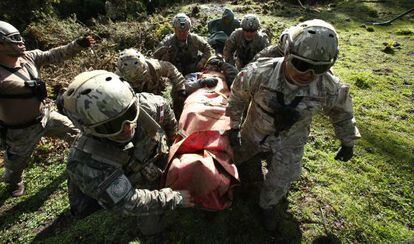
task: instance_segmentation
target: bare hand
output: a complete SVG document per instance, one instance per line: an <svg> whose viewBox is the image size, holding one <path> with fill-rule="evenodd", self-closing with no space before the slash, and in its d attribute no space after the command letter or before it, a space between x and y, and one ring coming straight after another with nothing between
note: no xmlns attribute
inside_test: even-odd
<svg viewBox="0 0 414 244"><path fill-rule="evenodd" d="M187 208L194 207L195 205L194 200L189 191L187 190L180 190L182 191L178 191L181 195L183 198L181 203L180 204L182 207Z"/></svg>

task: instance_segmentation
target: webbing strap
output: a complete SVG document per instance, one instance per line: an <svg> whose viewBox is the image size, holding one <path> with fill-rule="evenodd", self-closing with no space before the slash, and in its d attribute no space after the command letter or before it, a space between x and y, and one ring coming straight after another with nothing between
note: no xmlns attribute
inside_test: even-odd
<svg viewBox="0 0 414 244"><path fill-rule="evenodd" d="M36 96L33 91L31 93L19 94L0 94L0 98L3 99L30 99ZM29 79L25 76L19 72L22 69L20 67L16 68L14 68L8 67L2 64L0 64L1 67L13 74L14 74L19 77L25 81L28 81ZM36 79L34 78L36 78L33 73L33 71L30 67L30 66L25 63L24 66L28 71L29 72L30 80Z"/></svg>

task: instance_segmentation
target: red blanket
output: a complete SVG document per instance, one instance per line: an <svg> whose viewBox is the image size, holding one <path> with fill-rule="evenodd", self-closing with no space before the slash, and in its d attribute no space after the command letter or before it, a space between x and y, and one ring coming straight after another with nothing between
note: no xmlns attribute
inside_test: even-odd
<svg viewBox="0 0 414 244"><path fill-rule="evenodd" d="M222 210L231 206L233 195L233 187L239 183L239 178L237 169L232 162L232 151L227 136L223 133L230 128L230 119L224 115L227 104L227 98L229 94L229 90L224 81L224 77L219 73L213 72L203 74L203 76L217 76L220 80L215 88L203 88L199 89L193 93L186 99L183 111L179 121L179 129L182 135L181 140L177 140L172 146L170 150L169 161L164 179L166 186L176 190L186 189L190 191L198 207L213 210Z"/></svg>

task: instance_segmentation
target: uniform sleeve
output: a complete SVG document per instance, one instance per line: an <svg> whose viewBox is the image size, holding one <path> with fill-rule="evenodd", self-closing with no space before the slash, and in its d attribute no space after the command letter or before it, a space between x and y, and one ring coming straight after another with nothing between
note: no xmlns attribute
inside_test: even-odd
<svg viewBox="0 0 414 244"><path fill-rule="evenodd" d="M353 114L353 105L351 96L349 94L349 86L337 83L335 96L332 97L332 103L325 107L324 111L329 117L334 127L336 137L341 141L342 145L349 146L353 146L357 139L362 138L356 125L356 121Z"/></svg>
<svg viewBox="0 0 414 244"><path fill-rule="evenodd" d="M226 115L230 117L231 122L230 123L231 128L240 128L241 124L242 124L243 114L250 102L255 92L255 88L259 84L255 84L258 82L253 73L253 70L256 68L254 63L244 68L241 72L239 72L234 81L231 87L231 93L229 98L229 102L228 106L226 110Z"/></svg>
<svg viewBox="0 0 414 244"><path fill-rule="evenodd" d="M169 142L172 142L174 139L178 129L177 124L177 120L176 120L174 112L171 107L163 97L163 101L161 105L160 103L160 120L159 118L160 125L165 132L167 136Z"/></svg>
<svg viewBox="0 0 414 244"><path fill-rule="evenodd" d="M68 164L68 175L72 183L79 187L84 194L97 200L99 204L108 209L123 213L129 215L142 215L159 214L166 210L176 208L182 201L182 197L180 193L167 188L159 190L136 189L125 175L121 169L113 167L106 167L106 165L90 158L88 162L70 160ZM94 168L87 165L96 165L98 168Z"/></svg>
<svg viewBox="0 0 414 244"><path fill-rule="evenodd" d="M180 193L169 188L162 188L164 189L150 191L145 189L133 189L125 198L121 204L115 206L115 208L127 215L136 215L141 216L145 215L160 214L167 210L172 210L176 208L181 203L183 198Z"/></svg>
<svg viewBox="0 0 414 244"><path fill-rule="evenodd" d="M238 73L238 70L232 65L226 62L223 62L223 63L220 68L221 68L221 70L225 76L228 87L232 87L231 86L234 80Z"/></svg>
<svg viewBox="0 0 414 244"><path fill-rule="evenodd" d="M261 44L262 44L261 46L261 50L262 50L267 47L269 46L269 41L268 37L266 33L263 33Z"/></svg>
<svg viewBox="0 0 414 244"><path fill-rule="evenodd" d="M229 38L226 41L223 51L223 57L225 61L233 65L235 64L235 62L233 56L236 46L236 36L237 30L235 31L233 31Z"/></svg>
<svg viewBox="0 0 414 244"><path fill-rule="evenodd" d="M204 65L211 56L213 55L214 51L208 43L202 37L198 36L196 36L196 39L198 44L198 48L202 54L202 56L199 62L199 64L200 64Z"/></svg>
<svg viewBox="0 0 414 244"><path fill-rule="evenodd" d="M283 55L283 54L278 45L272 45L265 48L257 54L255 56L253 60L253 61L257 61L257 59L267 57L282 57Z"/></svg>
<svg viewBox="0 0 414 244"><path fill-rule="evenodd" d="M72 42L66 45L54 48L51 49L47 51L35 50L28 52L27 55L28 56L33 60L36 65L36 66L40 67L47 64L62 62L64 60L74 56L75 55L80 52L83 48L76 43L76 41L72 41Z"/></svg>
<svg viewBox="0 0 414 244"><path fill-rule="evenodd" d="M163 77L168 77L171 82L175 91L185 90L185 79L183 76L177 69L174 65L169 62L165 61L159 61L161 69L160 70L160 76Z"/></svg>
<svg viewBox="0 0 414 244"><path fill-rule="evenodd" d="M168 60L167 56L170 49L169 44L171 37L171 35L168 35L162 40L156 49L153 53L153 58L161 60Z"/></svg>

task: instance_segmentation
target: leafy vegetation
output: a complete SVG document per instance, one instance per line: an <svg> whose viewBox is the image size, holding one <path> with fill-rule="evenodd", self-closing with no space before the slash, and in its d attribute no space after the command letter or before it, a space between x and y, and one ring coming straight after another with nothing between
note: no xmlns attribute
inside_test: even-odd
<svg viewBox="0 0 414 244"><path fill-rule="evenodd" d="M346 164L333 159L339 144L334 139L332 127L322 115L315 118L312 132L305 150L302 177L293 186L281 208L283 215L281 232L269 234L261 226L257 201L261 183L251 165L245 165L240 169L248 180L239 188L232 209L217 213L211 213L196 209L183 209L168 214L168 237L174 243L271 243L275 242L336 243L340 242L399 243L412 243L414 239L414 82L412 76L414 68L414 16L407 16L387 27L367 25L367 22L389 19L412 6L412 0L390 1L337 1L333 4L308 5L303 1L307 8L281 1L248 1L198 4L199 11L193 11L197 4L177 5L158 10L158 14L118 22L108 21L102 18L86 26L75 17L60 19L55 15L47 15L27 27L25 33L32 47L47 48L65 43L84 33L95 33L100 42L96 47L62 64L49 66L42 70L43 75L50 84L66 83L78 73L87 69L107 69L113 71L117 52L128 47L136 47L149 56L164 35L170 32L169 18L182 10L192 16L196 32L206 35L205 22L220 15L224 5L234 9L237 17L249 12L259 13L266 31L273 35L273 43L284 28L305 19L321 18L331 22L336 26L340 37L340 55L333 72L351 85L355 114L363 138L357 144L354 158ZM47 243L142 242L143 238L138 232L134 218L117 216L107 211L100 211L82 220L73 219L70 214L66 190L65 159L67 145L58 140L42 139L24 175L27 183L27 195L14 199L8 197L2 182L0 190L0 242L38 242ZM384 52L388 46L393 52Z"/></svg>

